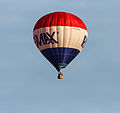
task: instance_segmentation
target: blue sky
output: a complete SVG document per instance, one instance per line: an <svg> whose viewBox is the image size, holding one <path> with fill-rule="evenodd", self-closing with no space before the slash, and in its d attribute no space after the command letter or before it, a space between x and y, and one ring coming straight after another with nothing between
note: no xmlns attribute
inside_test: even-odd
<svg viewBox="0 0 120 113"><path fill-rule="evenodd" d="M1 35L0 42L0 113L120 113L120 59L120 40L119 36L120 24L120 6L119 8L120 0L83 0L36 0L32 1L26 0L0 0L0 37ZM57 72L54 68L40 53L33 42L32 33L33 28L37 20L41 17L46 14L55 11L65 11L74 14L82 19L86 23L88 30L88 40L86 45L83 50L66 69L63 70L64 76L64 80L56 80Z"/></svg>

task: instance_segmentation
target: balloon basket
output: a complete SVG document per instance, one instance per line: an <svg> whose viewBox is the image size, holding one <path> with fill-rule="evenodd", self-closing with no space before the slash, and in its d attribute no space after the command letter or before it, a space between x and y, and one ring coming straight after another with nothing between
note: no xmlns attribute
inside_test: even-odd
<svg viewBox="0 0 120 113"><path fill-rule="evenodd" d="M58 73L58 79L63 79L63 75L60 71L60 73Z"/></svg>

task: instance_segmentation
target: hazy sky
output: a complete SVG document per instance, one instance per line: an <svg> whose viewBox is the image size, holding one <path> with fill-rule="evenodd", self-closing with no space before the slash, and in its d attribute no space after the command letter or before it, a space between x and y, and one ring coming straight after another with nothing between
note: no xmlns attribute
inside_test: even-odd
<svg viewBox="0 0 120 113"><path fill-rule="evenodd" d="M63 0L32 0L34 1L26 0L0 0L0 67L0 113L120 113L120 39L119 35L120 31L120 1L118 0ZM65 11L74 14L82 19L86 23L88 30L88 40L86 45L83 50L73 61L67 68L62 71L64 74L64 80L56 80L57 72L54 68L40 53L36 47L33 41L32 32L34 26L37 20L41 17L46 14L55 11Z"/></svg>

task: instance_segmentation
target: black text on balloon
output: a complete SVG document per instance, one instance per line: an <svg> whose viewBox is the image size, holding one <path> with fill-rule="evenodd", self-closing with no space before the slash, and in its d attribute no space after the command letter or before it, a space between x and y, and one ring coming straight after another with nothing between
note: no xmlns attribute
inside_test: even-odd
<svg viewBox="0 0 120 113"><path fill-rule="evenodd" d="M58 43L53 37L55 33L54 31L52 34L50 34L47 32L45 33L41 33L39 37L36 35L34 37L35 42L37 46L37 47L42 46L42 43L44 45L52 43L52 44L57 43ZM39 39L40 37L40 41Z"/></svg>

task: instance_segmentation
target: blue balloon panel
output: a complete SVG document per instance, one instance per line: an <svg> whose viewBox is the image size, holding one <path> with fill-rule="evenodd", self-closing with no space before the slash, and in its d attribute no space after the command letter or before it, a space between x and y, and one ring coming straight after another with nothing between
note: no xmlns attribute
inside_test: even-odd
<svg viewBox="0 0 120 113"><path fill-rule="evenodd" d="M41 52L46 58L49 62L53 64L53 66L58 70L56 71L60 71L63 67L64 68L77 56L80 51L76 49L63 47L58 47L56 48L50 48L42 50Z"/></svg>

